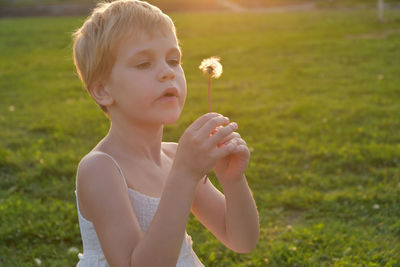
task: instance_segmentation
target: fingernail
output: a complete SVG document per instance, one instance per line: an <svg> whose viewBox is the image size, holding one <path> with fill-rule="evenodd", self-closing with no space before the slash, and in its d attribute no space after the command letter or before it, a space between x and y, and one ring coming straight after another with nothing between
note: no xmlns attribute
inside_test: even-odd
<svg viewBox="0 0 400 267"><path fill-rule="evenodd" d="M237 129L238 127L238 126L236 122L233 122L231 123L234 128Z"/></svg>

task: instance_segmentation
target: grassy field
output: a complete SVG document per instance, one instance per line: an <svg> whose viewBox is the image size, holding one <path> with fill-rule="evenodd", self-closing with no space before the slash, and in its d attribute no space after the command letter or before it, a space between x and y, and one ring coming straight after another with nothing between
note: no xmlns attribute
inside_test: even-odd
<svg viewBox="0 0 400 267"><path fill-rule="evenodd" d="M214 84L214 109L239 123L239 131L252 149L252 159L247 174L260 213L261 235L257 248L249 255L238 255L225 248L191 216L188 229L194 240L194 248L205 266L400 266L400 180L399 175L400 153L400 12L390 11L385 14L387 22L378 24L375 9L266 14L171 14L178 28L184 54L184 63L188 84L188 98L180 123L166 128L165 141L177 141L185 128L196 118L207 111L207 81L197 68L202 58L214 55L221 56L225 72ZM43 266L75 266L77 250L82 250L74 196L76 164L108 131L108 121L84 90L74 71L71 55L70 33L84 21L82 17L0 19L0 266L36 266L39 259Z"/></svg>

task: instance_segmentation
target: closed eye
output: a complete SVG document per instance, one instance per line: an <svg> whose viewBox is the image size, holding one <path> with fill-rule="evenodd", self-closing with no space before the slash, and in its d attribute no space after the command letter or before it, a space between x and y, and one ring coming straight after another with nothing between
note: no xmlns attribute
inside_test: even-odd
<svg viewBox="0 0 400 267"><path fill-rule="evenodd" d="M145 69L150 67L151 65L151 63L149 62L144 62L142 63L141 63L137 65L136 64L136 68L141 69Z"/></svg>
<svg viewBox="0 0 400 267"><path fill-rule="evenodd" d="M171 59L167 60L167 61L170 66L175 66L173 67L180 65L181 63L181 61L179 60L174 59Z"/></svg>

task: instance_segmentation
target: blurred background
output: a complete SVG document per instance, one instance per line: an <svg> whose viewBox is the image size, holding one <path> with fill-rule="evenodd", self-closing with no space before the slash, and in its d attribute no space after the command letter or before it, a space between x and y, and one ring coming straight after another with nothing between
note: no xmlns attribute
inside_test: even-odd
<svg viewBox="0 0 400 267"><path fill-rule="evenodd" d="M325 8L354 7L363 8L381 5L387 8L399 8L400 4L399 0L204 0L200 1L192 0L154 0L149 2L159 7L163 10L168 12L177 11L208 11L212 10L225 11L242 11L249 8L269 8L286 6L290 5L292 9L305 9L313 7ZM15 16L38 15L83 15L88 14L89 10L93 8L98 1L90 0L0 0L0 16Z"/></svg>
<svg viewBox="0 0 400 267"><path fill-rule="evenodd" d="M194 249L205 266L400 266L400 0L214 0L148 1L160 7L175 21L183 53L183 64L188 86L188 95L184 110L178 123L165 127L164 140L177 142L185 129L197 118L208 111L207 98L207 81L198 68L202 59L212 56L221 56L224 72L220 79L212 81L212 105L214 110L239 123L239 132L251 149L251 161L246 174L260 213L260 239L255 251L246 255L236 254L226 248L191 215L187 230L194 240ZM73 64L71 34L80 27L95 5L95 1L27 0L0 0L0 266L75 266L82 248L74 193L76 169L79 162L108 132L109 121L87 93L78 78ZM217 178L212 174L209 179L220 189Z"/></svg>

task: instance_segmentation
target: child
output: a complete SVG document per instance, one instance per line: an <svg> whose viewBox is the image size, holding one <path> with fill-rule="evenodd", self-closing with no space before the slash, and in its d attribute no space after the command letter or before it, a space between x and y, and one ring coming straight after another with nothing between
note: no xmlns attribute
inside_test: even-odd
<svg viewBox="0 0 400 267"><path fill-rule="evenodd" d="M76 191L79 222L83 243L83 254L79 254L79 266L204 266L193 251L191 238L185 230L190 212L226 246L237 253L249 253L256 245L259 234L258 212L244 175L249 159L249 149L236 131L237 125L220 114L210 113L203 115L187 128L177 144L162 142L163 126L178 121L186 96L186 81L181 65L181 54L173 22L157 8L143 1L121 0L113 2L100 4L74 35L74 60L78 73L89 93L110 119L109 133L80 161L77 172ZM210 181L202 179L213 168L226 195L216 189Z"/></svg>

